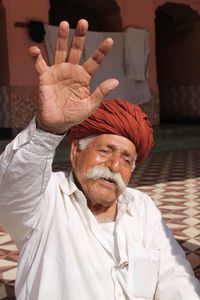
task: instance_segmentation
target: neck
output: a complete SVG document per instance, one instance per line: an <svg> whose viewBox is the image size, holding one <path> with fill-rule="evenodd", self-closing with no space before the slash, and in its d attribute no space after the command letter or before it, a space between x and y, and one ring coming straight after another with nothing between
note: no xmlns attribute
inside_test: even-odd
<svg viewBox="0 0 200 300"><path fill-rule="evenodd" d="M105 222L110 222L115 221L117 213L117 204L115 201L111 206L107 207L102 206L102 205L88 206L96 218L98 222L102 223Z"/></svg>

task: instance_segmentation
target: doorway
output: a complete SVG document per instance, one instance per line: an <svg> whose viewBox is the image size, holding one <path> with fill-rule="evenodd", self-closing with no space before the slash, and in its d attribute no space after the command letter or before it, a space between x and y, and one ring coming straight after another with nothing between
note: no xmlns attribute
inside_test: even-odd
<svg viewBox="0 0 200 300"><path fill-rule="evenodd" d="M157 78L160 96L160 123L200 123L200 68L199 64L200 60L200 17L197 11L193 10L189 5L177 3L168 2L156 9L156 18L155 22L156 32L156 49L157 71Z"/></svg>
<svg viewBox="0 0 200 300"><path fill-rule="evenodd" d="M7 32L6 15L6 11L4 5L3 6L2 0L0 0L0 67L1 65L0 72L0 139L6 139L10 138L12 134L11 130L10 117L10 107L9 86L9 66L8 51Z"/></svg>
<svg viewBox="0 0 200 300"><path fill-rule="evenodd" d="M49 12L49 24L57 26L59 25L60 21L65 20L69 22L71 28L76 28L77 21L82 18L86 19L89 23L89 31L98 31L102 32L109 31L115 32L116 31L123 31L123 27L120 12L120 6L116 0L95 0L91 1L85 0L49 0L50 7Z"/></svg>

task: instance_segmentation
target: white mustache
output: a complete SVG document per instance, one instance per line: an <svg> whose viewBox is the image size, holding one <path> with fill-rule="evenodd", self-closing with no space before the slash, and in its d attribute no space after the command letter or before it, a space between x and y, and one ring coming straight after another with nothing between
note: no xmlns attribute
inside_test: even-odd
<svg viewBox="0 0 200 300"><path fill-rule="evenodd" d="M123 191L126 187L126 185L124 182L120 173L113 173L108 167L104 166L100 165L102 166L96 166L92 168L88 171L86 175L88 179L94 179L94 180L99 178L103 178L105 179L114 181L115 183L119 188L119 189Z"/></svg>

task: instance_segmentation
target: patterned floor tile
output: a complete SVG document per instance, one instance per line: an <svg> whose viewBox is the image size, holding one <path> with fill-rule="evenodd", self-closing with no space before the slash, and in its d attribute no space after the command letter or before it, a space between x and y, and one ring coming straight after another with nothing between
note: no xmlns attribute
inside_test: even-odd
<svg viewBox="0 0 200 300"><path fill-rule="evenodd" d="M163 217L174 235L184 250L188 259L193 267L196 277L200 279L200 150L171 151L158 153L152 153L143 165L136 168L134 172L129 185L138 189L150 195L162 213ZM4 232L0 227L0 299L14 300L14 281L16 274L16 268L18 257L18 253L15 246L12 242L10 236ZM54 171L65 170L70 165L54 164Z"/></svg>

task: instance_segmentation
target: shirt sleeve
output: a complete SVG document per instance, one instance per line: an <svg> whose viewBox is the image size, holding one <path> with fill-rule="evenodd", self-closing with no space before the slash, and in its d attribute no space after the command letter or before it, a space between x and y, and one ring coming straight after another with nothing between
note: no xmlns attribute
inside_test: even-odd
<svg viewBox="0 0 200 300"><path fill-rule="evenodd" d="M148 229L146 233L146 239L148 244L160 250L160 263L158 275L157 290L156 288L155 300L186 300L190 299L195 300L200 300L200 283L195 276L192 269L190 264L186 258L184 252L174 237L164 221L161 217L161 215L159 211L154 204L150 198L150 204L151 204L148 208L148 215L146 219Z"/></svg>
<svg viewBox="0 0 200 300"><path fill-rule="evenodd" d="M33 226L33 222L36 222L35 217L37 211L42 211L43 202L42 199L52 172L52 163L56 148L64 136L58 136L36 129L35 119L33 119L29 126L25 130L21 131L18 135L6 148L0 157L0 223L16 242L25 238Z"/></svg>

